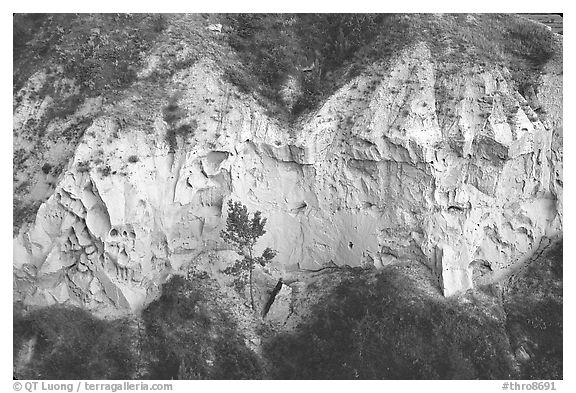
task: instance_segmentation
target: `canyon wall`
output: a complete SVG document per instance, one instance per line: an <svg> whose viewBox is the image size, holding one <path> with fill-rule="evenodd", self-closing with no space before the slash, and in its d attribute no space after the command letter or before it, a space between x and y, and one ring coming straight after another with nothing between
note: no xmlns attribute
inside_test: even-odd
<svg viewBox="0 0 576 393"><path fill-rule="evenodd" d="M150 100L137 82L114 107L103 103L48 200L41 205L33 223L22 227L14 239L14 297L34 306L70 302L109 316L139 310L157 295L158 289L169 275L195 266L217 276L236 257L218 236L225 222L227 199L240 200L251 211L260 210L267 219L266 233L257 244L258 251L268 246L279 251L272 265L282 275L336 265L377 268L403 260L416 260L430 267L446 297L490 281L530 256L547 239L562 235L562 65L549 65L530 97L523 97L515 88L505 67L436 63L426 44L420 43L398 54L390 64L373 64L329 97L317 111L293 125L269 117L252 96L240 92L223 78L216 63L203 59L173 76L163 101ZM26 93L27 84L19 94L24 97L15 109L14 130L38 115L39 101ZM153 55L141 78L155 70ZM34 76L34 84L43 79L41 75Z"/></svg>

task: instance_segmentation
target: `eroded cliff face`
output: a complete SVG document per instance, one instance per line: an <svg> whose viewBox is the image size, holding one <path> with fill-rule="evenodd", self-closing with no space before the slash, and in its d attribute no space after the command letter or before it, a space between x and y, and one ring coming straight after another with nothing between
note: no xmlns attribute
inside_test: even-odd
<svg viewBox="0 0 576 393"><path fill-rule="evenodd" d="M259 209L268 220L266 235L257 243L258 250L270 247L279 251L268 274L280 277L335 264L376 268L400 261L416 260L428 266L438 278L439 287L447 297L498 278L536 252L543 240L562 235L562 78L560 64L547 66L532 97L524 97L514 89L507 69L496 66L469 66L435 62L425 42L398 53L390 64L374 64L335 93L314 114L291 126L267 116L254 99L223 80L217 64L203 59L173 76L164 101L147 100L146 90L137 83L114 107L103 104L55 187L55 191L39 209L34 224L22 227L14 242L15 296L28 304L43 305L72 302L106 315L138 311L157 294L159 285L171 274L197 268L217 277L236 257L220 239L227 199L240 200L252 211ZM15 128L37 115L32 111L15 111ZM19 105L26 107L42 106L28 95ZM153 56L141 76L154 71ZM534 111L535 102L543 109L544 117Z"/></svg>

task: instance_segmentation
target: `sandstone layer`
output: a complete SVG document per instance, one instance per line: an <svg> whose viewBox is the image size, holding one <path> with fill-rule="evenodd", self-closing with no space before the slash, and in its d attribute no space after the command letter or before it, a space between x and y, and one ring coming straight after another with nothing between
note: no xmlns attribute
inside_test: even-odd
<svg viewBox="0 0 576 393"><path fill-rule="evenodd" d="M169 275L197 268L217 277L237 257L218 236L225 222L227 199L239 200L252 211L260 210L268 220L266 235L256 244L259 252L267 246L279 251L267 275L279 278L329 266L357 266L376 269L399 261L416 260L430 267L446 297L494 279L532 255L544 240L562 235L562 73L560 64L546 67L531 97L522 96L515 88L509 71L503 66L458 66L436 63L426 42L419 42L397 54L389 64L376 63L336 91L315 113L290 126L268 116L255 99L225 81L216 62L203 59L173 75L164 101L146 101L145 78L159 66L154 53L140 74L141 80L114 106L102 103L62 175L57 180L53 194L39 207L34 223L22 227L14 240L14 276L16 297L31 305L73 302L106 316L138 311L156 296L159 287ZM15 130L41 113L42 100L27 94L32 84L55 83L38 72L22 90L14 121ZM269 315L276 320L288 312L272 309ZM279 297L289 297L293 287L284 285Z"/></svg>

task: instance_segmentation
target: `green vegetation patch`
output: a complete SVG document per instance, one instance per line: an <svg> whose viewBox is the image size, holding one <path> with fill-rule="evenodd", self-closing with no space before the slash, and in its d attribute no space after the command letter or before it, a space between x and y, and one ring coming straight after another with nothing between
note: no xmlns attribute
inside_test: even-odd
<svg viewBox="0 0 576 393"><path fill-rule="evenodd" d="M18 379L131 379L135 370L133 347L135 340L128 320L104 321L96 318L87 311L82 309L62 306L52 306L25 313L17 305L14 309L13 329L14 333L13 350L15 364L22 364L21 370L16 367Z"/></svg>
<svg viewBox="0 0 576 393"><path fill-rule="evenodd" d="M145 353L151 364L149 378L156 379L253 379L262 377L262 368L258 358L245 344L245 338L238 330L238 326L229 313L217 303L218 294L213 282L208 279L193 278L189 280L176 276L163 286L161 297L147 307L142 316L146 327L147 340L144 347Z"/></svg>
<svg viewBox="0 0 576 393"><path fill-rule="evenodd" d="M562 54L562 42L544 27L512 14L406 14L230 14L220 16L229 45L236 51L242 64L224 68L228 79L246 93L258 92L263 105L277 118L293 120L300 115L312 111L328 96L352 78L360 74L367 66L377 63L383 65L402 50L421 41L426 42L434 54L433 59L440 65L475 65L506 66L511 72L520 93L537 83L539 72L548 61ZM295 102L287 101L284 93L287 87L297 90Z"/></svg>
<svg viewBox="0 0 576 393"><path fill-rule="evenodd" d="M123 379L138 378L161 379L530 379L562 379L562 244L552 248L505 284L473 290L457 297L443 298L427 268L417 263L408 263L389 266L378 272L355 269L340 269L328 271L307 287L307 296L319 294L306 319L294 331L280 332L266 329L264 324L253 326L263 340L261 354L256 354L247 344L247 333L241 328L226 301L219 284L205 275L186 278L175 276L162 286L162 295L147 307L139 319L108 321L99 320L82 309L57 306L25 312L16 306L14 310L14 356L17 377L28 379Z"/></svg>
<svg viewBox="0 0 576 393"><path fill-rule="evenodd" d="M264 353L271 361L274 378L287 379L502 379L515 376L503 316L492 300L480 294L463 299L447 299L432 290L432 281L415 280L411 270L423 268L413 265L387 267L372 280L362 273L341 283L329 294L321 298L311 312L312 320L301 325L295 333L286 333L272 338L265 344Z"/></svg>
<svg viewBox="0 0 576 393"><path fill-rule="evenodd" d="M26 312L18 303L14 308L14 350L15 374L19 379L256 379L263 377L263 368L260 360L254 352L246 346L246 339L228 310L219 303L220 297L216 283L206 278L193 278L189 280L176 275L162 286L162 295L144 310L141 319L129 318L109 321L96 318L87 311L76 307L52 306Z"/></svg>
<svg viewBox="0 0 576 393"><path fill-rule="evenodd" d="M345 82L341 72L337 77L334 73L351 60L360 48L367 46L381 34L387 31L387 20L392 14L232 14L223 16L223 23L229 28L225 31L230 45L237 53L241 61L241 67L227 69L227 75L230 81L246 92L258 92L265 101L262 102L273 114L281 118L290 119L312 109L325 97ZM281 93L289 77L297 82L297 96L295 102L288 103Z"/></svg>
<svg viewBox="0 0 576 393"><path fill-rule="evenodd" d="M530 264L526 270L512 280L506 292L504 304L507 315L506 327L508 331L512 347L520 359L521 379L562 379L563 353L563 287L562 283L563 273L563 244L559 243L550 248L537 262Z"/></svg>
<svg viewBox="0 0 576 393"><path fill-rule="evenodd" d="M165 17L159 24L159 16L146 14L15 14L13 18L14 42L14 91L20 88L31 73L50 65L63 67L65 77L76 79L77 84L94 95L111 88L121 89L133 82L145 52L150 49L155 40L166 25Z"/></svg>

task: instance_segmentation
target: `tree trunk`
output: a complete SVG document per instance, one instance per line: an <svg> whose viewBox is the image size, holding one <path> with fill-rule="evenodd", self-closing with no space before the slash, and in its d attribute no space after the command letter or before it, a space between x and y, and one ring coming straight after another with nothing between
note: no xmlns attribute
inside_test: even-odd
<svg viewBox="0 0 576 393"><path fill-rule="evenodd" d="M252 274L253 270L252 266L250 267L249 278L250 291L251 305L252 311L256 310L255 309L253 293L253 283Z"/></svg>

